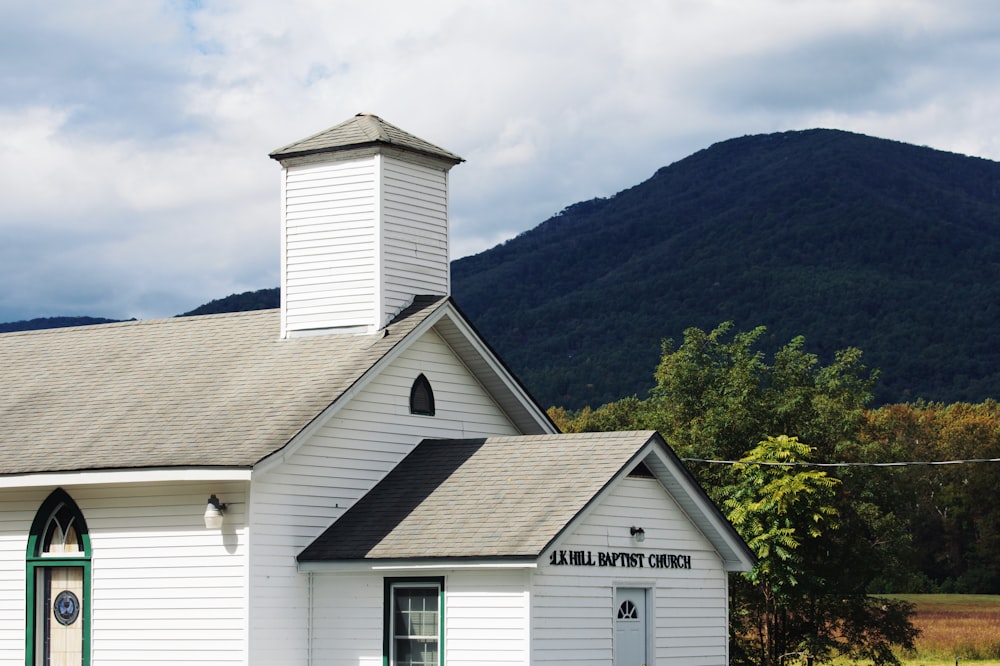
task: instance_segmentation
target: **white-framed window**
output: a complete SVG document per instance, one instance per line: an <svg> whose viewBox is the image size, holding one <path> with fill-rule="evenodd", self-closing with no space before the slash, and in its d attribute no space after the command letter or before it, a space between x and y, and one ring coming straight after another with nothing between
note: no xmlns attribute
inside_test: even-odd
<svg viewBox="0 0 1000 666"><path fill-rule="evenodd" d="M388 666L443 666L443 599L444 585L443 578L415 578L411 579L385 579L385 621L384 652Z"/></svg>

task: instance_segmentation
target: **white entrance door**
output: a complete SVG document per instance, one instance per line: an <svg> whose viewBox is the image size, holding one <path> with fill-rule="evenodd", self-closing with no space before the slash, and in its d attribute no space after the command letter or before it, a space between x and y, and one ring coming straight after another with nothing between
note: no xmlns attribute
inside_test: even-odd
<svg viewBox="0 0 1000 666"><path fill-rule="evenodd" d="M644 666L647 662L647 615L646 610L647 590L640 588L617 588L615 594L615 666Z"/></svg>

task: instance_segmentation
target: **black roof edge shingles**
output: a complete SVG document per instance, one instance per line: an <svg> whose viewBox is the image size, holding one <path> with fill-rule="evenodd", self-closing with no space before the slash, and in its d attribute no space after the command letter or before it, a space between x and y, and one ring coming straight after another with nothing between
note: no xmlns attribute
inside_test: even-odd
<svg viewBox="0 0 1000 666"><path fill-rule="evenodd" d="M425 440L416 447L377 484L350 508L329 528L296 557L301 562L314 561L363 559L376 546L459 467L475 454L485 442L485 438L462 440L467 446L456 446L455 440ZM437 445L442 456L427 456L428 445Z"/></svg>

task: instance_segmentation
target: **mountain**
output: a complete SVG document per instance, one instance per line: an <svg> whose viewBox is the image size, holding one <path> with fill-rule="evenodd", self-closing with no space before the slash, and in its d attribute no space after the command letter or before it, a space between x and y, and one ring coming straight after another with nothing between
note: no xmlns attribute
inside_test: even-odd
<svg viewBox="0 0 1000 666"><path fill-rule="evenodd" d="M868 365L881 370L876 402L903 402L921 398L948 402L1000 397L1000 348L996 333L1000 319L1000 163L841 131L819 129L744 137L719 143L659 170L649 180L609 198L577 203L531 230L491 250L453 262L453 290L458 303L541 402L574 408L597 405L649 389L663 338L678 340L689 325L709 329L731 319L742 330L765 324L772 349L804 334L807 348L828 360L837 348L861 347Z"/></svg>
<svg viewBox="0 0 1000 666"><path fill-rule="evenodd" d="M0 333L79 326L109 323L114 323L121 320L84 316L60 316L58 317L50 317L38 318L7 323L0 323Z"/></svg>
<svg viewBox="0 0 1000 666"><path fill-rule="evenodd" d="M276 308L280 306L280 288L268 288L254 291L249 291L213 300L179 316L190 316L231 312L237 312Z"/></svg>
<svg viewBox="0 0 1000 666"><path fill-rule="evenodd" d="M612 197L576 203L533 229L489 251L453 262L453 291L459 305L542 404L574 408L600 404L649 390L664 338L680 340L686 327L709 329L731 319L740 330L766 325L771 351L799 334L806 337L806 347L828 362L836 350L851 346L863 349L868 365L881 371L875 394L877 403L908 402L921 398L941 402L980 401L1000 394L1000 163L841 131L818 129L743 137L721 142L657 171L650 179ZM278 306L276 288L225 297L184 314L201 314Z"/></svg>
<svg viewBox="0 0 1000 666"><path fill-rule="evenodd" d="M188 316L278 308L280 295L278 287L258 290L240 293L213 300L179 316ZM32 319L0 324L0 333L77 326L83 326L106 323L113 323L121 320L80 316L64 316Z"/></svg>

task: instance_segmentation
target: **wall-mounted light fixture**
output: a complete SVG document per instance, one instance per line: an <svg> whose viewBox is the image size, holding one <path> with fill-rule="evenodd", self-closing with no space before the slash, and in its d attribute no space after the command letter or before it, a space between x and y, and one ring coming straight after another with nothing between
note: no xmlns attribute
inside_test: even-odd
<svg viewBox="0 0 1000 666"><path fill-rule="evenodd" d="M645 533L642 527L631 526L630 529L630 535L634 538L636 542L640 543L644 541L645 537Z"/></svg>
<svg viewBox="0 0 1000 666"><path fill-rule="evenodd" d="M204 520L206 528L211 529L221 529L224 519L224 515L227 505L219 501L214 494L208 499L204 515Z"/></svg>

